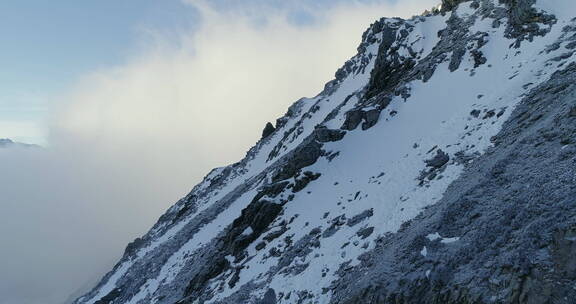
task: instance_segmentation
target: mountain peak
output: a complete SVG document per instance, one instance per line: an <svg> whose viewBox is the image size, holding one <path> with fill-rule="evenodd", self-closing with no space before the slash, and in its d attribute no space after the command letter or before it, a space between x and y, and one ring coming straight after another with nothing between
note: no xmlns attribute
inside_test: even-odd
<svg viewBox="0 0 576 304"><path fill-rule="evenodd" d="M24 148L33 147L37 147L37 145L29 144L24 143L16 142L8 138L0 138L0 148L9 148L20 147Z"/></svg>

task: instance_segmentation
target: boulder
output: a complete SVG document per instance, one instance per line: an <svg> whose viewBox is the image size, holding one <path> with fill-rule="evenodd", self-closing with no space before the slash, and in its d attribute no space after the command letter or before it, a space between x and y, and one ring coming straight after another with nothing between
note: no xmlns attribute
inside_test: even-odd
<svg viewBox="0 0 576 304"><path fill-rule="evenodd" d="M262 133L262 139L266 138L272 134L276 130L272 123L268 122L265 127Z"/></svg>
<svg viewBox="0 0 576 304"><path fill-rule="evenodd" d="M447 153L443 152L442 150L438 149L437 152L436 157L435 155L432 159L426 160L425 161L425 162L428 167L439 168L443 166L447 163L449 162L450 158Z"/></svg>

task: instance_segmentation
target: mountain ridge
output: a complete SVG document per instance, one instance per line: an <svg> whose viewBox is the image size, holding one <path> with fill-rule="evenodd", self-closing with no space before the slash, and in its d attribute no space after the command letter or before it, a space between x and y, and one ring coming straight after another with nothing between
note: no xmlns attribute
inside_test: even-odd
<svg viewBox="0 0 576 304"><path fill-rule="evenodd" d="M465 241L479 241L467 238L460 227L444 228L454 215L441 217L443 206L453 204L455 217L490 204L470 203L479 199L443 203L449 196L462 197L461 189L454 189L474 166L490 163L489 154L499 152L504 143L524 134L526 119L536 122L570 112L570 100L555 98L572 90L574 63L574 19L561 18L538 7L542 0L498 1L443 1L439 11L410 19L382 18L365 32L357 54L343 66L317 97L298 100L257 143L238 164L215 169L185 197L163 214L148 234L129 244L119 264L89 293L74 303L422 303L532 303L526 288L512 288L516 275L486 275L505 266L519 273L530 264L488 266L485 273L460 282L451 273L474 258L460 259L450 248L460 248ZM567 129L547 142L565 141L560 166L570 166L573 156L572 137L567 136L573 123L568 115L561 125ZM529 109L520 110L537 97L564 110L540 116ZM475 290L468 285L477 278L508 283L506 287L481 281ZM573 244L569 241L550 252L571 252ZM544 276L522 275L536 286ZM499 220L500 213L491 217L469 216L472 220ZM409 272L407 277L390 265L396 262ZM565 257L557 259L565 264L560 270L572 269ZM507 170L494 168L496 177L508 174ZM562 286L561 292L573 297L573 290ZM441 219L425 225L427 215ZM540 206L542 198L532 198L535 205ZM502 190L513 182L500 183ZM571 193L569 178L565 193ZM537 96L540 90L551 96ZM456 262L442 267L451 258ZM461 271L463 277L473 270ZM568 203L563 207L573 212Z"/></svg>
<svg viewBox="0 0 576 304"><path fill-rule="evenodd" d="M39 147L38 145L16 142L8 138L0 138L0 148L35 148Z"/></svg>

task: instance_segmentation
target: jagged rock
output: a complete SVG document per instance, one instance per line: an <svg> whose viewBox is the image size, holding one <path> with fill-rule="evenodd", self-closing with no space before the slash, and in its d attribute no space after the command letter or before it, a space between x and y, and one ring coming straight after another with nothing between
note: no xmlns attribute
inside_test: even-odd
<svg viewBox="0 0 576 304"><path fill-rule="evenodd" d="M214 278L220 274L229 267L229 263L224 257L220 258L220 256L211 263L207 264L203 264L200 269L197 270L192 278L188 284L185 291L185 295L197 293L203 289L208 281Z"/></svg>
<svg viewBox="0 0 576 304"><path fill-rule="evenodd" d="M484 56L482 52L478 50L473 50L472 49L471 54L474 60L474 68L476 68L486 63L487 62L487 58L485 57Z"/></svg>
<svg viewBox="0 0 576 304"><path fill-rule="evenodd" d="M373 109L375 110L370 110L364 113L365 122L362 125L362 130L366 130L370 128L375 125L378 121L380 114L380 110Z"/></svg>
<svg viewBox="0 0 576 304"><path fill-rule="evenodd" d="M265 201L255 201L242 211L241 216L232 222L232 228L231 232L227 237L225 241L225 246L228 247L229 251L232 255L237 255L243 250L266 229L271 222L276 218L282 209L282 206L278 204ZM247 236L241 237L242 233L249 227L252 229L253 233Z"/></svg>
<svg viewBox="0 0 576 304"><path fill-rule="evenodd" d="M436 155L431 159L425 161L425 162L428 167L439 168L443 166L447 163L449 162L450 158L447 153L446 153L440 149L438 149Z"/></svg>
<svg viewBox="0 0 576 304"><path fill-rule="evenodd" d="M261 304L275 304L277 303L276 298L276 294L274 290L275 289L269 288L267 292L265 293L263 299L258 303Z"/></svg>
<svg viewBox="0 0 576 304"><path fill-rule="evenodd" d="M373 232L374 231L374 227L370 227L359 230L356 234L356 235L360 237L362 238L360 239L365 239L370 236Z"/></svg>
<svg viewBox="0 0 576 304"><path fill-rule="evenodd" d="M488 119L493 117L497 114L496 113L494 109L487 111L484 116L483 119Z"/></svg>
<svg viewBox="0 0 576 304"><path fill-rule="evenodd" d="M128 244L125 250L124 255L125 256L133 256L136 252L144 243L144 241L140 238L136 238L135 240Z"/></svg>
<svg viewBox="0 0 576 304"><path fill-rule="evenodd" d="M262 238L265 240L269 242L270 242L284 234L288 229L287 229L286 225L282 225L281 229L271 232Z"/></svg>
<svg viewBox="0 0 576 304"><path fill-rule="evenodd" d="M272 178L273 182L284 180L295 176L298 170L305 167L309 166L315 163L322 153L321 148L322 145L316 141L314 136L312 135L307 138L303 144L296 148L293 152L286 156L284 164Z"/></svg>
<svg viewBox="0 0 576 304"><path fill-rule="evenodd" d="M95 304L112 304L116 298L120 296L121 292L121 289L119 288L114 288L113 290L99 300L94 303Z"/></svg>
<svg viewBox="0 0 576 304"><path fill-rule="evenodd" d="M257 250L258 251L264 249L266 247L266 243L265 242L261 242L259 243L255 246L256 251Z"/></svg>
<svg viewBox="0 0 576 304"><path fill-rule="evenodd" d="M469 1L471 0L442 0L441 7L441 11L445 12L448 11L449 11L456 7L461 3L464 2Z"/></svg>
<svg viewBox="0 0 576 304"><path fill-rule="evenodd" d="M272 134L277 129L269 122L268 122L265 127L262 133L262 138L266 138Z"/></svg>
<svg viewBox="0 0 576 304"><path fill-rule="evenodd" d="M386 23L382 25L382 41L379 47L378 54L376 59L375 66L371 73L370 82L367 89L366 96L367 99L371 98L379 94L380 92L394 88L415 64L414 58L405 58L393 52L389 52L394 42L396 41L397 31L401 24L404 24L402 20L397 20L395 24L390 24Z"/></svg>
<svg viewBox="0 0 576 304"><path fill-rule="evenodd" d="M369 217L373 216L373 209L368 209L357 215L349 219L346 224L351 227L355 226L356 225L364 220Z"/></svg>
<svg viewBox="0 0 576 304"><path fill-rule="evenodd" d="M356 129L361 122L364 117L364 112L360 110L354 110L346 113L346 118L344 123L341 128L341 129L346 130L352 130Z"/></svg>
<svg viewBox="0 0 576 304"><path fill-rule="evenodd" d="M322 175L319 173L314 174L313 172L307 171L302 175L305 175L301 177L296 179L293 187L292 190L294 193L298 192L304 189L310 182L316 180Z"/></svg>
<svg viewBox="0 0 576 304"><path fill-rule="evenodd" d="M375 109L367 111L357 110L353 110L346 113L346 118L344 123L340 129L347 130L352 130L356 129L361 122L364 121L362 124L362 130L366 130L374 126L378 122L381 110Z"/></svg>
<svg viewBox="0 0 576 304"><path fill-rule="evenodd" d="M324 128L316 128L314 131L315 136L316 140L322 143L338 141L342 139L346 133L347 132L345 132L341 130L335 130Z"/></svg>
<svg viewBox="0 0 576 304"><path fill-rule="evenodd" d="M467 51L463 48L459 48L452 53L451 60L449 66L449 70L452 72L456 71L459 68L464 56L466 52Z"/></svg>

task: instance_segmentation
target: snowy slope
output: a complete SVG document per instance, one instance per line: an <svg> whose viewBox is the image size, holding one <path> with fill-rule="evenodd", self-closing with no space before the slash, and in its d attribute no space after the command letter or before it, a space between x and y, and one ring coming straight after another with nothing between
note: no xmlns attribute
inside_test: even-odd
<svg viewBox="0 0 576 304"><path fill-rule="evenodd" d="M575 62L576 36L576 5L570 0L510 1L477 0L473 1L444 1L443 11L410 19L381 19L367 30L356 55L341 68L317 97L298 100L276 124L276 130L256 144L242 161L227 167L215 169L185 197L166 212L146 235L130 244L120 262L90 293L76 300L76 304L111 303L336 303L345 297L334 287L346 271L360 267L366 254L376 251L382 237L395 233L429 207L440 201L451 184L460 178L467 168L494 146L495 136L532 89L549 80L554 72ZM446 235L433 231L426 235L429 241L451 246L462 242L459 235ZM413 251L425 258L430 250L425 245Z"/></svg>

